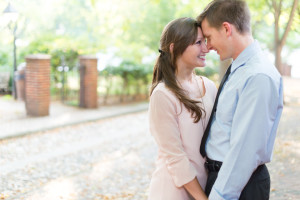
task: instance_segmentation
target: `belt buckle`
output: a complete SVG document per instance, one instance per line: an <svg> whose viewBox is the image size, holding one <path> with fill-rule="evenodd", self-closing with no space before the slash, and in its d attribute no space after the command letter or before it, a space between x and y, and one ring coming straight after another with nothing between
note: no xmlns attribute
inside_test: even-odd
<svg viewBox="0 0 300 200"><path fill-rule="evenodd" d="M214 165L213 164L206 161L205 164L206 171L207 169L210 173L211 172L215 171Z"/></svg>
<svg viewBox="0 0 300 200"><path fill-rule="evenodd" d="M214 161L208 162L209 161L205 161L205 167L208 171L213 172L218 172L220 170L221 166L220 164Z"/></svg>
<svg viewBox="0 0 300 200"><path fill-rule="evenodd" d="M206 161L205 160L204 165L206 170L208 170L208 162Z"/></svg>
<svg viewBox="0 0 300 200"><path fill-rule="evenodd" d="M214 171L218 172L220 169L220 165L217 163L215 161L213 165Z"/></svg>

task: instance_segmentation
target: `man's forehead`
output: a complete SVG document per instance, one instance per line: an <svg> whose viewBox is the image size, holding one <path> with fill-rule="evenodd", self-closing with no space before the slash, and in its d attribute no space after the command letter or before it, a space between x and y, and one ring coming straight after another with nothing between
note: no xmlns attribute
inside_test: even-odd
<svg viewBox="0 0 300 200"><path fill-rule="evenodd" d="M203 36L204 37L206 38L210 36L210 33L206 31L205 32L202 28L202 32Z"/></svg>
<svg viewBox="0 0 300 200"><path fill-rule="evenodd" d="M211 27L206 19L205 19L201 22L201 26L202 32L204 37L209 37L210 35L210 34L212 27Z"/></svg>
<svg viewBox="0 0 300 200"><path fill-rule="evenodd" d="M202 30L204 26L206 28L210 27L210 25L208 21L206 20L208 19L204 19L201 23Z"/></svg>

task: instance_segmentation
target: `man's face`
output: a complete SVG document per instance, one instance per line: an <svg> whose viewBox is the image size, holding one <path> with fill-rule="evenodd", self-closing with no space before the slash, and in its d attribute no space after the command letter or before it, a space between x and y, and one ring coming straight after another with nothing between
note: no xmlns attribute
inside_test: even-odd
<svg viewBox="0 0 300 200"><path fill-rule="evenodd" d="M201 24L202 28L202 31L204 36L207 40L207 48L210 50L214 50L219 54L220 58L220 60L224 60L231 57L230 54L230 46L232 45L227 44L227 41L226 32L222 26L219 30L213 27L212 28L206 19L204 19Z"/></svg>

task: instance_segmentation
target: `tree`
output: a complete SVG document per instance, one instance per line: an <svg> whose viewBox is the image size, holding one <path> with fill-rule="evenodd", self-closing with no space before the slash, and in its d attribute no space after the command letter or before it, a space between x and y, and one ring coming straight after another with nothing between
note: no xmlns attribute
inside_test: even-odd
<svg viewBox="0 0 300 200"><path fill-rule="evenodd" d="M282 0L269 0L268 2L270 7L272 8L274 17L274 41L275 61L275 65L280 73L282 73L282 66L281 53L283 48L286 43L287 37L291 29L294 18L295 13L297 8L299 12L298 1L299 0L293 0L292 5L292 6L285 3L285 7ZM282 16L284 11L289 13L289 17L285 20L286 24L282 35L280 33L280 24L285 22L280 22L280 17Z"/></svg>

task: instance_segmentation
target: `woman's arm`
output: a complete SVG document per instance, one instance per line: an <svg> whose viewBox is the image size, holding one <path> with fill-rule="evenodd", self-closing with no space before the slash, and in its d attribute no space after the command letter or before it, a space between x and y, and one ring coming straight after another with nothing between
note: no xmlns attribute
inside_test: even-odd
<svg viewBox="0 0 300 200"><path fill-rule="evenodd" d="M188 183L184 185L184 187L192 196L193 197L197 200L208 200L208 199L200 185L196 177L193 180Z"/></svg>
<svg viewBox="0 0 300 200"><path fill-rule="evenodd" d="M175 186L180 187L184 187L195 199L200 200L208 200L204 193L197 179L195 178L197 173L195 168L191 163L185 151L184 150L182 142L178 125L177 117L178 113L176 106L176 98L163 91L160 90L153 93L150 98L149 115L150 127L150 131L154 138L160 150L161 154L165 157L166 161L166 166L174 182ZM180 108L180 105L177 106Z"/></svg>

